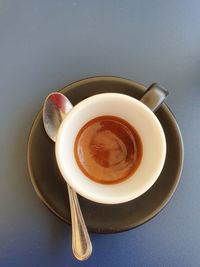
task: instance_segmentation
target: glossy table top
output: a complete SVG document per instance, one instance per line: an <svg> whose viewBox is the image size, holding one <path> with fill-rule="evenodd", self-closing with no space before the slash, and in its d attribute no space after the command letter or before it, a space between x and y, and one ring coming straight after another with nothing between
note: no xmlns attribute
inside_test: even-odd
<svg viewBox="0 0 200 267"><path fill-rule="evenodd" d="M199 76L200 62L200 27L200 1L118 1L37 1L15 1L0 1L0 120L1 124L0 139L0 267L23 266L35 267L82 266L128 266L199 266L200 258L200 236L199 232L200 218L200 182L199 153L200 147L199 136L200 126L199 122L200 106L200 80ZM36 195L29 178L26 160L27 141L31 125L47 94L54 90L58 90L69 83L87 77L97 75L114 75L134 80L147 86L154 82L158 82L168 89L170 94L166 102L176 117L182 132L185 148L185 161L181 181L173 197L165 208L152 220L139 227L127 232L109 235L91 234L93 246L93 255L88 261L79 262L73 258L71 250L71 227L65 224L52 214L41 202Z"/></svg>

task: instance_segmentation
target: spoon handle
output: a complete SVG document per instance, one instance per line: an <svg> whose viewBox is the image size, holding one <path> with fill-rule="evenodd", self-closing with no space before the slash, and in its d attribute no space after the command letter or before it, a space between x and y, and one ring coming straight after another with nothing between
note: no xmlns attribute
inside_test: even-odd
<svg viewBox="0 0 200 267"><path fill-rule="evenodd" d="M81 210L79 204L78 198L76 193L68 184L68 190L70 205L71 212L72 230L72 250L75 257L79 260L85 260L89 258L92 252L92 246L88 232L85 224Z"/></svg>

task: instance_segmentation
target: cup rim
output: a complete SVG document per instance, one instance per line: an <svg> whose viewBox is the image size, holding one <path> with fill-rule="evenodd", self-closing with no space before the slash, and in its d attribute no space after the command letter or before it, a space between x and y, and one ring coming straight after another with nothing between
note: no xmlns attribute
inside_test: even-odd
<svg viewBox="0 0 200 267"><path fill-rule="evenodd" d="M130 96L119 93L100 93L102 94L97 94L90 97L81 101L75 106L73 108L63 121L58 131L55 147L56 156L56 160L61 173L68 184L78 193L84 197L88 199L98 203L109 204L117 204L127 202L134 199L138 197L144 193L155 183L159 176L161 172L164 165L166 154L166 142L164 132L162 127L158 119L154 113L144 104L138 100ZM129 195L126 197L122 197L117 200L106 199L106 197L105 196L97 197L87 192L86 192L82 189L80 187L77 183L73 182L72 181L71 177L65 175L65 170L63 169L63 165L61 164L60 155L60 138L63 134L63 130L66 126L66 125L72 116L76 116L73 114L78 114L83 105L87 105L89 103L94 99L98 97L100 98L106 95L110 95L108 96L116 95L127 98L127 99L131 99L132 102L134 102L151 115L152 119L154 119L158 124L160 128L160 133L162 134L163 142L163 152L162 156L160 160L160 167L155 172L155 174L148 186L142 190L141 191L138 195L134 197ZM107 186L115 186L115 184L110 184L112 185L104 185ZM95 182L95 183L99 185L100 184ZM124 182L119 183L120 184Z"/></svg>

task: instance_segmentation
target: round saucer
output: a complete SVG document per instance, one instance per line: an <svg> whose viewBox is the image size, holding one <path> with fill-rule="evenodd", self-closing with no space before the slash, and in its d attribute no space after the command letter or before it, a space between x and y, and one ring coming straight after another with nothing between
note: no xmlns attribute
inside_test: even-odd
<svg viewBox="0 0 200 267"><path fill-rule="evenodd" d="M119 205L105 205L96 203L79 196L80 204L88 229L93 232L100 233L113 233L128 230L144 223L152 218L165 206L172 196L179 182L183 164L183 144L181 134L177 123L173 115L167 106L163 104L156 113L165 133L167 145L167 153L164 167L159 177L156 182L147 192L136 199ZM59 171L55 160L54 143L49 139L44 130L42 118L42 113L40 110L34 122L29 136L27 157L30 176L35 190L38 196L49 209L61 219L67 223L71 223L70 209L66 184ZM105 76L101 77L93 77L78 81L63 88L60 92L67 96L74 106L82 100L92 95L107 92L115 92L129 95L138 99L142 96L145 90L144 86L132 81L116 77Z"/></svg>

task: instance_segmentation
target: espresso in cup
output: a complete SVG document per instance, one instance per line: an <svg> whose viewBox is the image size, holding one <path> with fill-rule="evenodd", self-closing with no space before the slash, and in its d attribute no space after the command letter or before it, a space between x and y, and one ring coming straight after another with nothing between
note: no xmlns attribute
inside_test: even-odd
<svg viewBox="0 0 200 267"><path fill-rule="evenodd" d="M75 141L74 150L75 158L80 169L86 176L96 182L104 184L112 184L121 182L129 178L137 170L142 158L142 144L140 136L134 127L125 120L119 117L107 115L108 116L99 116L87 122L79 131Z"/></svg>
<svg viewBox="0 0 200 267"><path fill-rule="evenodd" d="M58 166L61 173L68 184L78 193L82 196L88 199L99 203L108 204L112 204L123 203L135 199L147 191L155 182L159 176L164 164L166 153L166 142L164 132L158 119L152 111L142 102L129 96L117 93L104 93L89 97L76 105L63 120L56 137L56 145L55 149ZM145 95L148 101L152 98L153 104L160 103L161 90L157 86L153 92L153 88L149 89ZM148 96L153 93L152 97Z"/></svg>

